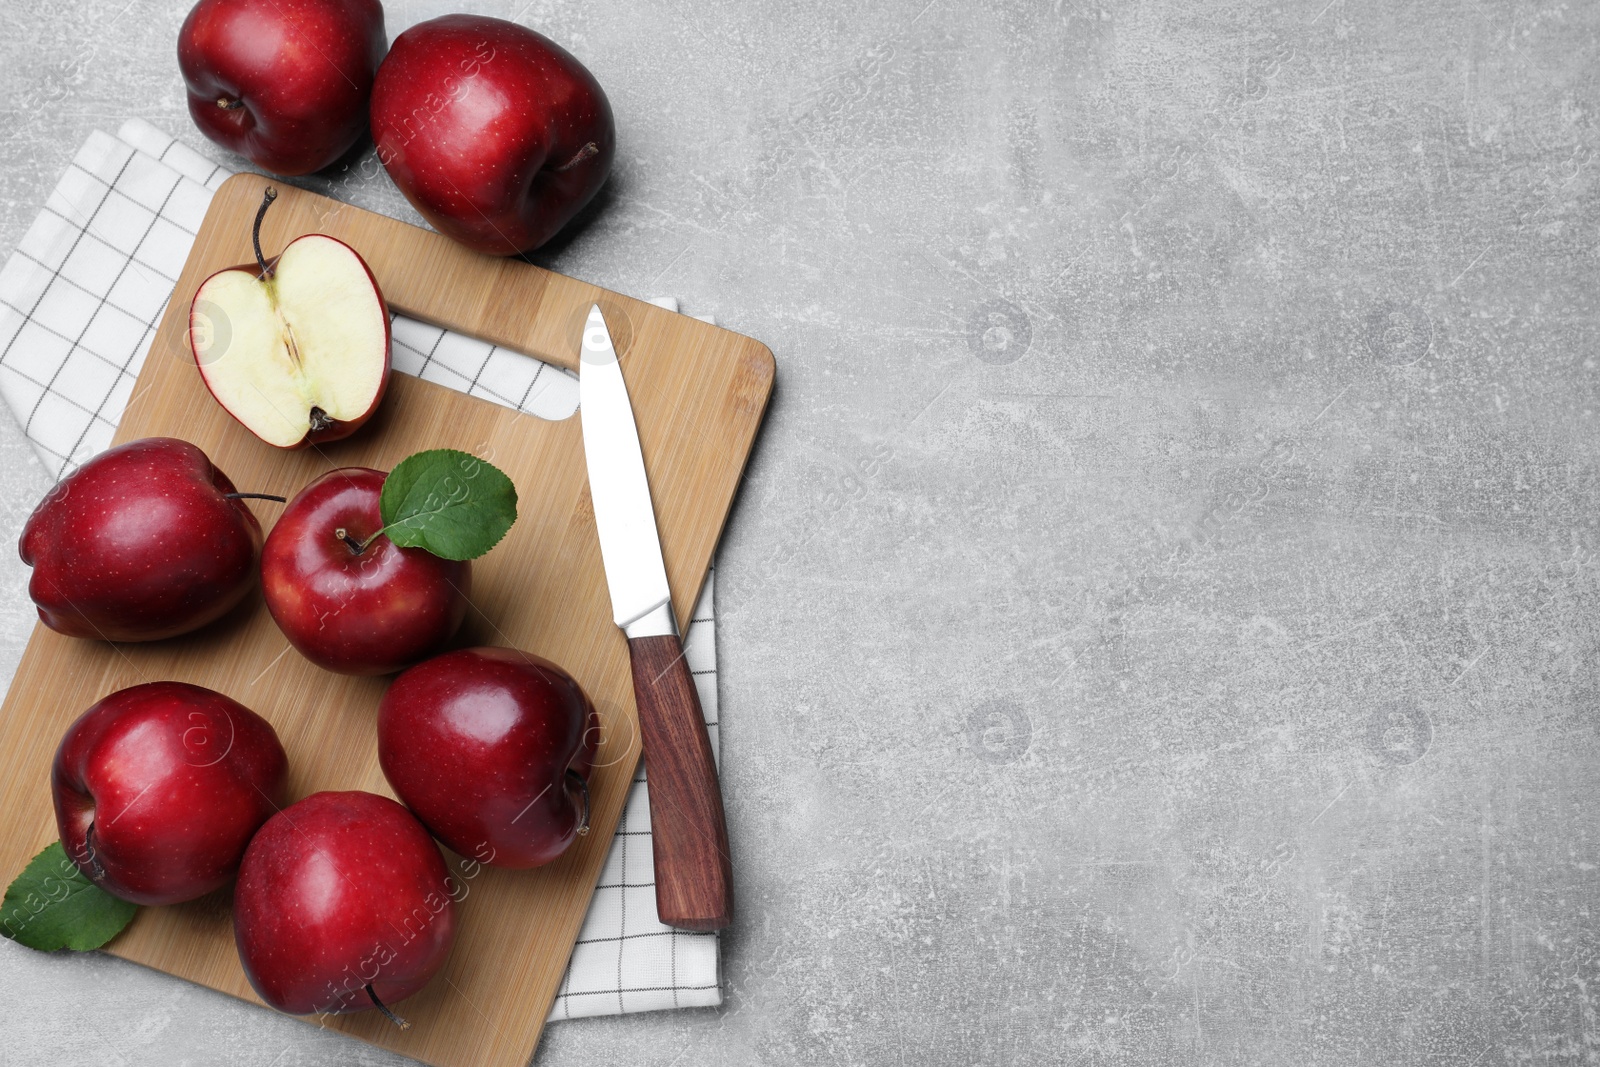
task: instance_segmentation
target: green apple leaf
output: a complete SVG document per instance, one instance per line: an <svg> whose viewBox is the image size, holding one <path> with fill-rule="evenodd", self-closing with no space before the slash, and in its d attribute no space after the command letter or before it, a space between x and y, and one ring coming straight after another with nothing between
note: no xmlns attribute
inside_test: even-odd
<svg viewBox="0 0 1600 1067"><path fill-rule="evenodd" d="M6 890L0 908L0 935L42 952L65 948L81 951L99 948L122 930L133 918L139 906L111 895L90 881L67 856L60 842L54 842L34 857Z"/></svg>
<svg viewBox="0 0 1600 1067"><path fill-rule="evenodd" d="M517 492L508 476L488 462L456 449L437 449L417 453L400 462L385 479L380 498L380 515L385 525L381 532L397 545L422 549L449 560L469 560L485 554L503 538L516 520Z"/></svg>

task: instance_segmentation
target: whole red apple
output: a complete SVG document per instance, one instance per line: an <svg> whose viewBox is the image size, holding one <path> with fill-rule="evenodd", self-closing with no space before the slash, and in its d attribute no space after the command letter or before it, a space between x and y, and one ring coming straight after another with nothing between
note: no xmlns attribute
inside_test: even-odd
<svg viewBox="0 0 1600 1067"><path fill-rule="evenodd" d="M453 888L441 854L425 828L396 801L366 792L316 792L269 819L246 849L234 895L234 936L248 981L266 1003L289 1014L345 1013L385 1007L418 992L443 965L455 939Z"/></svg>
<svg viewBox="0 0 1600 1067"><path fill-rule="evenodd" d="M264 597L271 614L292 645L315 664L339 673L373 675L394 672L437 651L456 631L465 617L470 589L470 562L445 560L422 549L400 547L377 532L383 527L379 503L386 472L363 468L343 468L328 472L302 490L288 505L270 533L262 552L261 573Z"/></svg>
<svg viewBox="0 0 1600 1067"><path fill-rule="evenodd" d="M409 669L393 682L381 702L378 723L379 757L385 775L399 797L447 847L491 865L516 868L534 867L555 860L588 825L587 778L592 768L599 730L595 709L575 679L555 664L533 655L505 648L477 648L448 652Z"/></svg>
<svg viewBox="0 0 1600 1067"><path fill-rule="evenodd" d="M371 87L387 46L383 9L378 0L200 0L185 19L178 38L178 56L192 118L207 137L275 174L293 176L321 170L340 158L365 133Z"/></svg>
<svg viewBox="0 0 1600 1067"><path fill-rule="evenodd" d="M65 635L120 641L153 640L191 631L220 617L245 597L256 581L255 561L263 540L258 522L243 501L229 498L235 487L195 444L171 438L146 438L115 447L91 459L49 492L25 524L19 544L22 561L34 568L28 589L44 624Z"/></svg>
<svg viewBox="0 0 1600 1067"><path fill-rule="evenodd" d="M552 41L515 23L478 15L449 15L423 22L402 33L379 69L372 96L371 125L380 160L404 195L436 229L475 250L497 256L529 251L545 243L588 203L608 178L616 148L612 110L597 80L578 60Z"/></svg>
<svg viewBox="0 0 1600 1067"><path fill-rule="evenodd" d="M66 853L89 879L116 897L142 904L164 905L193 899L224 885L234 874L251 836L280 807L288 760L272 726L254 712L220 693L187 683L161 681L126 688L103 698L75 721L63 737L53 763L51 785L60 838Z"/></svg>

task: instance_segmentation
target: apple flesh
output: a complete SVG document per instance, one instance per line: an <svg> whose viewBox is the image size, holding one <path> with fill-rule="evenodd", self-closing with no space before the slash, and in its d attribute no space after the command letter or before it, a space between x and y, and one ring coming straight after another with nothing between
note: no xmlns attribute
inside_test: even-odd
<svg viewBox="0 0 1600 1067"><path fill-rule="evenodd" d="M270 723L225 695L191 684L164 680L123 689L102 699L74 722L61 741L52 767L51 788L61 842L68 856L90 880L115 896L141 904L162 905L190 900L223 886L234 874L253 834L279 808L287 771L287 757Z"/></svg>
<svg viewBox="0 0 1600 1067"><path fill-rule="evenodd" d="M338 160L365 132L372 83L387 46L383 9L378 0L201 0L189 13L179 32L178 56L191 116L203 134L275 175L294 176L319 171Z"/></svg>
<svg viewBox="0 0 1600 1067"><path fill-rule="evenodd" d="M64 635L118 641L155 640L198 629L225 614L248 594L256 582L256 559L263 540L258 522L243 501L229 498L236 488L196 445L172 438L147 438L123 444L94 457L50 491L25 523L19 546L22 560L33 568L28 590L43 624Z"/></svg>
<svg viewBox="0 0 1600 1067"><path fill-rule="evenodd" d="M386 390L391 368L390 314L374 277L361 256L340 240L321 234L308 234L292 240L274 262L226 269L209 276L196 291L190 313L190 344L202 378L211 394L232 416L263 441L281 448L294 448L341 439L355 432L376 410ZM270 192L257 219L257 234L261 218L275 193Z"/></svg>
<svg viewBox="0 0 1600 1067"><path fill-rule="evenodd" d="M611 107L599 83L577 59L544 36L514 23L486 16L455 14L423 22L400 34L378 72L371 101L371 126L379 158L403 194L437 230L473 249L492 255L510 255L538 248L570 221L594 196L608 177L615 153L615 130Z"/></svg>
<svg viewBox="0 0 1600 1067"><path fill-rule="evenodd" d="M238 873L233 910L235 939L246 975L258 995L270 1006L291 1014L342 1013L385 1008L421 990L446 961L455 937L453 888L442 855L424 827L397 802L365 791L315 793L270 818L250 843Z"/></svg>
<svg viewBox="0 0 1600 1067"><path fill-rule="evenodd" d="M465 617L470 589L470 562L445 560L422 549L400 547L381 534L380 495L387 473L364 468L341 468L319 477L291 500L265 541L261 567L263 593L270 613L291 644L313 663L339 673L372 675L392 673L439 650L453 636Z"/></svg>
<svg viewBox="0 0 1600 1067"><path fill-rule="evenodd" d="M554 663L523 652L501 648L475 648L446 653L407 670L394 681L381 701L378 722L379 757L383 772L399 797L447 847L495 867L526 868L548 863L560 856L580 833L587 833L588 805L587 779L593 765L600 726L593 705L575 680Z"/></svg>

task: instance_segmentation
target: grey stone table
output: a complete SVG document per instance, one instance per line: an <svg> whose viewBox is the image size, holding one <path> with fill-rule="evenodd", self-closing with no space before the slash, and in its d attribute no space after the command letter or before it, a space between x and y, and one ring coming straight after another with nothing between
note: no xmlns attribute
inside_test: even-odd
<svg viewBox="0 0 1600 1067"><path fill-rule="evenodd" d="M743 912L725 943L726 1007L552 1025L539 1064L1591 1063L1600 1039L1600 735L1596 271L1600 4L1298 0L1282 3L892 0L888 4L482 1L569 45L606 84L620 120L621 156L602 213L545 262L629 294L667 293L769 343L779 358L779 389L721 551L725 779ZM84 136L140 115L208 151L186 118L172 52L184 5L170 0L42 0L8 5L0 81L0 256L9 254ZM1 1063L394 1063L393 1057L108 957L46 958L0 944ZM1 540L11 540L46 479L8 419L0 429ZM0 552L0 666L12 670L30 626L21 564ZM382 177L333 185L361 205L415 218ZM390 33L458 4L391 2Z"/></svg>

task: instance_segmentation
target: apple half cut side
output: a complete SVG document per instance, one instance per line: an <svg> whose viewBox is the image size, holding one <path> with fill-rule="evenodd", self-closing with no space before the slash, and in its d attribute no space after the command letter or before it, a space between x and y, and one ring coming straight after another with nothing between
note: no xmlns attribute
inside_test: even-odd
<svg viewBox="0 0 1600 1067"><path fill-rule="evenodd" d="M287 449L341 439L355 432L377 409L387 388L391 365L391 335L388 308L374 277L360 254L343 242L323 234L308 234L291 241L271 264L230 268L209 276L196 291L190 314L190 344L202 379L214 398L239 422L268 444Z"/></svg>

